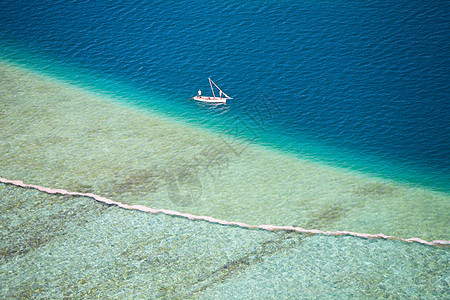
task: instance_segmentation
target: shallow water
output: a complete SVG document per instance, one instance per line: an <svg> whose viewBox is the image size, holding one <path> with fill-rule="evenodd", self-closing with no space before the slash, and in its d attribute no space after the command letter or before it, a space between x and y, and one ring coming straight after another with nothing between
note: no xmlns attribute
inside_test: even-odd
<svg viewBox="0 0 450 300"><path fill-rule="evenodd" d="M17 1L0 2L0 176L43 186L99 195L127 204L137 204L252 224L287 225L313 229L393 235L399 238L417 237L427 240L449 240L449 189L448 66L448 4L374 1L367 3L338 2L302 3L283 1L276 3L231 1L210 6L199 1L134 3L120 1L108 6L80 1L37 1L32 7ZM0 282L0 298L150 298L317 298L448 298L448 248L393 241L253 230L121 209L81 197L56 196L0 183ZM186 101L199 87L207 91L207 76L212 76L234 99L224 106L209 106ZM223 17L222 26L191 16L211 13L211 7Z"/></svg>
<svg viewBox="0 0 450 300"><path fill-rule="evenodd" d="M241 140L176 123L134 108L128 107L85 91L30 74L23 70L5 66L1 68L3 81L2 124L2 177L22 180L27 183L82 192L90 192L129 204L138 204L253 224L290 225L325 230L346 230L370 233L382 233L406 238L417 237L428 240L449 238L447 227L449 202L447 194L372 177L352 171L334 168L314 162L297 158Z"/></svg>
<svg viewBox="0 0 450 300"><path fill-rule="evenodd" d="M257 299L262 297L291 298L377 298L382 297L413 298L419 295L425 298L444 298L448 291L448 261L450 257L448 249L392 241L372 240L344 237L307 236L299 234L240 229L204 222L124 210L97 203L89 198L57 196L0 184L2 233L0 275L2 283L0 297L5 298L98 298L145 298L150 297L199 298L210 299L219 297Z"/></svg>
<svg viewBox="0 0 450 300"><path fill-rule="evenodd" d="M0 67L1 76L0 169L2 176L48 186L102 194L127 203L142 203L158 208L175 208L181 211L245 221L308 226L323 229L341 229L431 239L448 239L448 195L373 178L299 159L274 151L177 123L74 87L4 63ZM92 297L130 298L149 297L242 298L259 298L264 295L279 298L303 297L308 298L389 297L411 298L419 294L428 298L445 298L448 293L448 249L386 240L368 240L351 237L306 236L298 233L275 233L224 226L163 215L153 215L106 206L87 198L56 196L1 184L1 282L0 296L5 298ZM206 152L221 153L224 157L208 165L196 155ZM227 142L229 152L215 152L213 146ZM182 146L186 151L168 151L168 147ZM221 178L235 178L240 180L221 182Z"/></svg>

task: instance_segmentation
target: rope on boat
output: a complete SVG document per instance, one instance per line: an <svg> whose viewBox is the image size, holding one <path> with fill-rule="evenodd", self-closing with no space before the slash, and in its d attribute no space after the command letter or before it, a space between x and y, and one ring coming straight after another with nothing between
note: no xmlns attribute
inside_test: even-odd
<svg viewBox="0 0 450 300"><path fill-rule="evenodd" d="M99 202L105 203L109 205L114 205L127 210L136 210L153 214L162 214L181 217L193 220L201 220L217 224L240 227L250 229L260 229L270 231L291 231L306 234L316 234L332 236L351 236L368 239L377 239L396 240L410 243L414 242L432 246L445 246L450 245L450 241L440 240L427 241L419 238L400 238L398 237L385 235L381 233L375 234L360 233L348 231L324 231L313 229L304 229L300 227L268 225L251 225L241 222L234 222L222 220L207 216L201 216L164 209L155 209L141 205L129 205L119 202L91 193L87 193L73 192L62 189L55 189L36 185L26 184L22 181L18 180L9 180L0 176L0 182L6 184L14 185L19 187L36 189L49 194L56 194L74 196L88 197L94 199Z"/></svg>

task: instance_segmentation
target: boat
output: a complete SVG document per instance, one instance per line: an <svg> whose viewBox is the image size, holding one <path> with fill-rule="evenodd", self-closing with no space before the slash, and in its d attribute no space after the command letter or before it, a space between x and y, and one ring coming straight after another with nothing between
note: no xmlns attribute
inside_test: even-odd
<svg viewBox="0 0 450 300"><path fill-rule="evenodd" d="M208 78L211 89L213 96L202 96L201 94L201 90L198 91L198 95L191 98L192 99L198 101L200 101L210 103L225 103L229 99L233 99L226 94L215 84L211 78ZM213 85L219 90L219 97L215 96Z"/></svg>

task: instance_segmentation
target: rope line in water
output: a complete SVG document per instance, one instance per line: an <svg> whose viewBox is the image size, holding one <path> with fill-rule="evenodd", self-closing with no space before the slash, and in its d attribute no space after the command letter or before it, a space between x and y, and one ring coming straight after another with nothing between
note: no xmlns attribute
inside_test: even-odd
<svg viewBox="0 0 450 300"><path fill-rule="evenodd" d="M351 236L368 239L377 239L396 240L410 243L414 242L432 246L443 246L450 245L450 241L442 240L425 241L425 240L418 238L406 238L408 239L385 235L381 233L375 234L360 233L348 231L324 231L313 229L304 229L299 227L287 226L265 225L251 225L241 222L233 222L222 220L207 216L199 216L166 209L155 209L141 205L129 205L119 202L91 193L72 192L62 189L56 189L34 185L26 184L22 181L18 180L9 180L0 176L0 183L9 184L25 188L32 188L50 194L57 194L75 196L88 197L109 205L114 205L127 210L136 210L153 214L157 214L161 213L166 215L182 217L192 220L201 220L223 225L235 226L243 228L254 229L261 229L271 231L276 231L280 230L285 231L292 231L307 234L318 234L332 236Z"/></svg>

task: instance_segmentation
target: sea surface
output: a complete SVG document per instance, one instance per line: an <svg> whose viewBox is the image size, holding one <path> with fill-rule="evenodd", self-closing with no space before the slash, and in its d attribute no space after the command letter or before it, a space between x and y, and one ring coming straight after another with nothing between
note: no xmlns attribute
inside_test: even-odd
<svg viewBox="0 0 450 300"><path fill-rule="evenodd" d="M450 3L443 1L121 1L5 1L0 1L0 249L0 298L90 298L137 299L147 298L258 299L344 299L413 298L448 299L450 248L440 244L450 241L450 129L449 125ZM209 94L208 76L233 98L224 105L210 105L189 100L200 88L205 96ZM50 194L9 182L17 179L27 184L99 196L122 203L121 207L105 204L88 197ZM239 226L242 222L251 225L268 224L336 232L330 235L256 229ZM344 237L335 231L390 235L392 239ZM212 223L170 215L170 211L216 218ZM166 210L160 215L129 209L131 204ZM435 244L406 241L415 237ZM228 227L221 220L237 222Z"/></svg>
<svg viewBox="0 0 450 300"><path fill-rule="evenodd" d="M448 192L450 185L449 73L450 5L445 1L291 1L117 1L106 3L87 1L36 1L32 3L6 0L0 3L0 41L2 57L31 66L38 70L102 92L126 96L132 102L197 125L240 137L302 157L346 168ZM216 107L187 101L201 89L205 95L209 93L208 77L212 78L223 90L234 98L224 106ZM156 91L161 97L147 97Z"/></svg>

